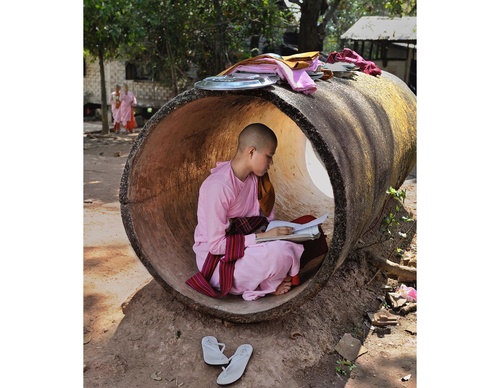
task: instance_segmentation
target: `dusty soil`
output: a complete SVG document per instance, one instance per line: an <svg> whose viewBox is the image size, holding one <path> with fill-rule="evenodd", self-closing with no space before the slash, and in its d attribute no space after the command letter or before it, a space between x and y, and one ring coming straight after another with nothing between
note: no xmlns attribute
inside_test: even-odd
<svg viewBox="0 0 500 388"><path fill-rule="evenodd" d="M388 288L401 284L366 259L361 246L371 244L378 235L374 232L365 236L352 253L317 296L293 312L275 321L252 324L235 324L218 320L190 310L176 300L153 279L139 260L130 245L122 224L118 196L121 174L132 144L138 133L103 136L87 132L84 136L84 319L83 325L84 351L84 387L215 387L220 367L206 365L202 359L201 338L211 334L226 345L225 355L230 356L240 344L250 343L254 351L243 377L232 386L239 387L326 387L369 388L416 387L416 342L416 311L400 317L398 326L372 327L366 313L382 308ZM394 240L370 246L373 252L383 256L399 263L416 266L416 227L398 226L408 233L402 258L395 259ZM355 366L350 372L335 348L346 332L360 340L367 352L352 361ZM411 214L416 221L416 178L404 183L407 194L403 211ZM411 373L409 381L401 380Z"/></svg>

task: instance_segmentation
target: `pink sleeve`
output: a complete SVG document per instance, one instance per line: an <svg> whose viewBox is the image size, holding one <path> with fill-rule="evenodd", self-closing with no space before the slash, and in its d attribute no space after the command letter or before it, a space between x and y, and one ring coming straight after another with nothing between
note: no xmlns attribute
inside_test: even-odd
<svg viewBox="0 0 500 388"><path fill-rule="evenodd" d="M206 198L205 207L207 240L210 253L217 255L225 254L226 242L226 230L229 226L229 222L227 215L232 192L229 187L218 182L209 183L205 186Z"/></svg>

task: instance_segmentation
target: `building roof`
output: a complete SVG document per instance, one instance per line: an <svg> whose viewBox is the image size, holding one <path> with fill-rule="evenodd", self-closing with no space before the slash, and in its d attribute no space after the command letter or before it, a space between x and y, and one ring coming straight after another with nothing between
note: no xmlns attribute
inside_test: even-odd
<svg viewBox="0 0 500 388"><path fill-rule="evenodd" d="M394 18L378 16L367 16L361 18L341 36L342 39L359 40L380 40L416 42L416 17L408 17Z"/></svg>

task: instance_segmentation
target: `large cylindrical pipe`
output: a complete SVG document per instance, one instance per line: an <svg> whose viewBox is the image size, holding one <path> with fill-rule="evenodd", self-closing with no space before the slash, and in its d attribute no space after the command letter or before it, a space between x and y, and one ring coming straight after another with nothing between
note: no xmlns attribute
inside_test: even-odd
<svg viewBox="0 0 500 388"><path fill-rule="evenodd" d="M150 120L136 139L125 166L120 189L121 214L127 235L138 257L155 279L178 299L195 310L234 322L258 322L282 316L316 295L344 261L352 247L381 212L389 186L399 188L413 168L416 160L416 97L402 81L384 71L381 77L375 77L361 73L354 79L334 79L317 82L317 91L311 95L294 92L290 88L277 85L255 90L221 91L188 90L165 104ZM229 160L233 156L239 131L251 122L262 122L274 130L278 138L278 146L270 176L276 190L276 218L291 220L304 214L321 215L329 211L329 219L323 226L329 245L329 252L314 276L284 295L266 297L250 302L231 295L222 299L214 299L196 292L184 282L198 271L192 249L199 187L217 161ZM306 160L306 146L309 142L323 164L330 182L334 198L318 188L311 177Z"/></svg>

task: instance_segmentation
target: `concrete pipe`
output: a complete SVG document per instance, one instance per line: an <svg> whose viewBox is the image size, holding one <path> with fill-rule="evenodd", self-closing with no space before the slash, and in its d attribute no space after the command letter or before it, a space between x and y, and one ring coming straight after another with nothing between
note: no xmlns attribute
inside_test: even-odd
<svg viewBox="0 0 500 388"><path fill-rule="evenodd" d="M188 90L165 104L150 120L136 139L125 166L120 189L121 214L127 235L138 257L155 279L179 300L194 310L230 321L245 323L264 321L283 316L316 295L325 285L330 276L339 268L356 242L381 212L389 187L399 188L416 163L416 97L400 79L384 71L381 77L375 77L361 73L354 79L333 78L327 81L317 81L317 91L310 95L294 92L289 87L276 85L254 90L222 91ZM320 215L329 212L328 220L323 226L329 246L328 253L314 275L285 295L264 297L255 301L245 301L239 296L230 295L221 299L210 298L192 289L184 282L198 271L192 249L199 187L217 161L229 160L233 155L239 131L251 122L262 122L274 130L278 138L278 146L270 176L276 190L276 218L290 220L305 214ZM315 155L320 162L314 166Z"/></svg>

